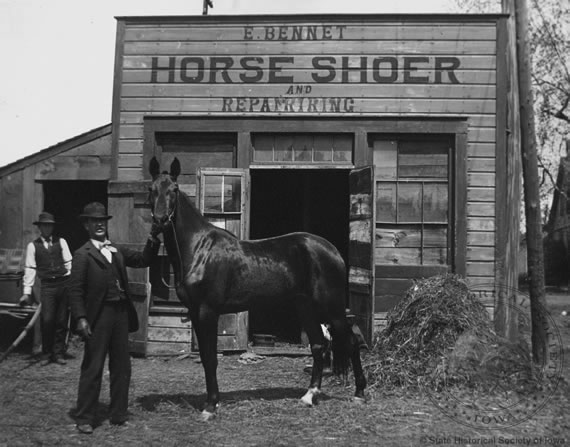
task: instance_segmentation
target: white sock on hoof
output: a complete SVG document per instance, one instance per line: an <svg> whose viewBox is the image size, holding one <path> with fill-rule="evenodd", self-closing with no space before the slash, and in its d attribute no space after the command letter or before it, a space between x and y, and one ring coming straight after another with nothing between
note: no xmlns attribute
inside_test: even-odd
<svg viewBox="0 0 570 447"><path fill-rule="evenodd" d="M307 392L301 399L302 403L303 403L308 406L313 406L313 397L318 395L321 391L317 388L316 387L312 388L309 388Z"/></svg>
<svg viewBox="0 0 570 447"><path fill-rule="evenodd" d="M202 421L206 422L215 418L216 417L216 413L208 412L210 411L203 410L201 414L201 417Z"/></svg>
<svg viewBox="0 0 570 447"><path fill-rule="evenodd" d="M362 404L366 403L366 402L365 398L361 397L354 396L353 398L353 402L360 404Z"/></svg>

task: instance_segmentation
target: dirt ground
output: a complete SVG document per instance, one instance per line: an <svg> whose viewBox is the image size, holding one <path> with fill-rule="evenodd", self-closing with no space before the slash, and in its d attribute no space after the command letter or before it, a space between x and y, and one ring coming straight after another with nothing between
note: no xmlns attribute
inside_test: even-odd
<svg viewBox="0 0 570 447"><path fill-rule="evenodd" d="M190 446L337 446L528 445L570 445L570 316L561 316L561 310L570 311L570 296L566 294L549 294L549 312L554 318L563 339L564 355L563 379L545 406L525 422L513 427L490 430L469 427L445 416L422 391L384 390L379 387L368 391L366 404L356 404L351 400L354 389L351 375L348 386L329 374L324 380L322 397L314 408L304 408L299 401L309 381L309 375L305 367L311 362L305 357L267 357L259 363L241 364L238 355L224 356L219 359L218 377L223 400L216 419L206 423L200 420L200 406L205 398L203 367L194 359L156 358L134 358L130 400L130 427L112 427L105 416L109 399L108 374L104 379L100 411L102 423L91 436L79 434L70 415L75 402L81 357L81 344L75 339L70 351L77 357L64 366L52 364L43 367L24 350L13 353L0 366L0 446L70 445L103 446Z"/></svg>

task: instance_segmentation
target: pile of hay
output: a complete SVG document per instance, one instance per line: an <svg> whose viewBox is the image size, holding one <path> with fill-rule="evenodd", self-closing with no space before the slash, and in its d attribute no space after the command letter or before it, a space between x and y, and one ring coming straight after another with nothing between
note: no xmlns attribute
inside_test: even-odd
<svg viewBox="0 0 570 447"><path fill-rule="evenodd" d="M515 346L495 334L488 312L478 299L470 292L466 283L459 276L450 274L430 278L416 282L408 291L405 298L387 315L387 327L376 335L373 348L366 363L366 369L369 383L372 388L413 387L421 385L439 388L443 382L456 384L477 385L497 380L497 371L507 371L509 380L534 377L527 346L522 342Z"/></svg>

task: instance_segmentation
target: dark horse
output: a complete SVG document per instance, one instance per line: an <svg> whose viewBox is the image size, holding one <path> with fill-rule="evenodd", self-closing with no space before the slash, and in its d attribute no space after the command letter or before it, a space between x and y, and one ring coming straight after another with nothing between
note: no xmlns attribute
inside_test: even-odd
<svg viewBox="0 0 570 447"><path fill-rule="evenodd" d="M189 310L189 315L198 340L200 355L205 372L207 395L203 418L208 419L214 415L219 401L219 392L216 373L217 367L217 327L220 314L244 311L253 308L261 302L268 303L287 298L297 310L301 323L309 338L313 360L312 375L309 388L301 400L308 406L313 405L313 397L320 392L323 368L323 354L325 342L321 324L329 325L332 338L333 371L346 375L350 360L352 364L356 386L355 399L363 399L366 382L361 363L358 336L349 323L345 313L346 284L345 265L337 249L323 238L306 233L296 233L255 241L240 241L234 235L209 223L194 206L188 196L179 190L176 180L180 172L180 162L175 158L170 167L170 173L159 171L159 164L154 156L148 168L153 180L150 190L150 202L154 221L162 230L166 249L174 270L176 291L181 301Z"/></svg>

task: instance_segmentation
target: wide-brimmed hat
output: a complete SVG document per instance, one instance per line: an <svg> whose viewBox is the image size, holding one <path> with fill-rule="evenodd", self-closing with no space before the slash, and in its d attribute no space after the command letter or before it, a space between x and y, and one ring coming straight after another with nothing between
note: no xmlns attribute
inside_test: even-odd
<svg viewBox="0 0 570 447"><path fill-rule="evenodd" d="M56 224L53 214L47 212L43 212L39 214L38 220L33 222L34 225L45 224Z"/></svg>
<svg viewBox="0 0 570 447"><path fill-rule="evenodd" d="M84 207L83 214L80 215L80 219L86 219L90 218L101 219L111 219L112 216L107 215L106 209L104 205L98 202L91 202Z"/></svg>

